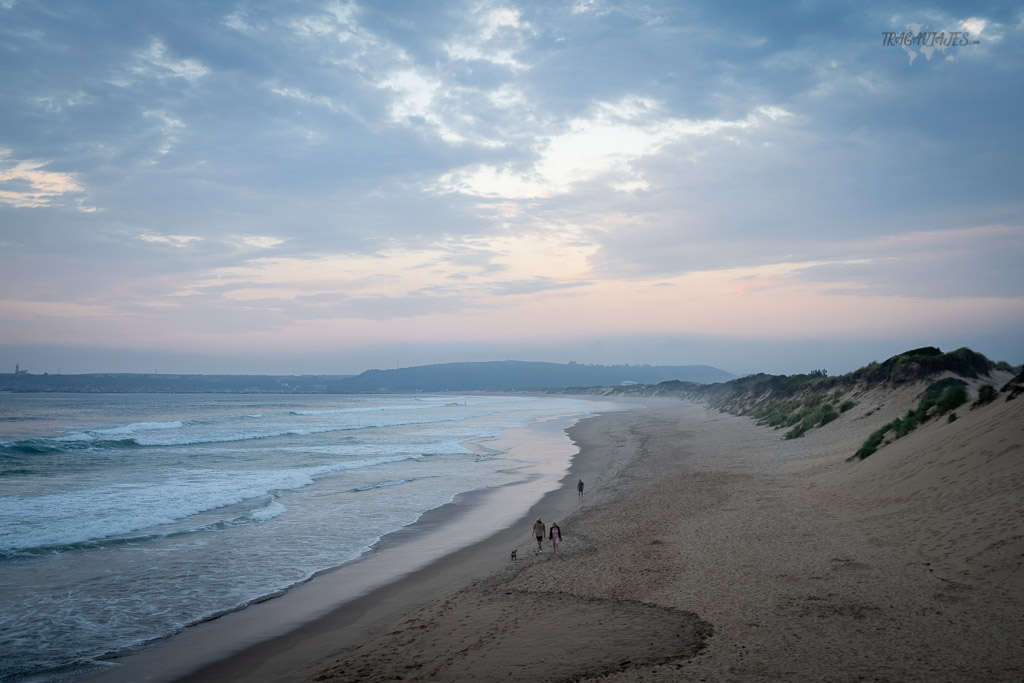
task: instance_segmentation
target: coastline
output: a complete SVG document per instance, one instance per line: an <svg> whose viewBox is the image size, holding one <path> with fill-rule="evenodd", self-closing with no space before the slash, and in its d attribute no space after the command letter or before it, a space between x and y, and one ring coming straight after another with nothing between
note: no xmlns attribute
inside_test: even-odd
<svg viewBox="0 0 1024 683"><path fill-rule="evenodd" d="M279 649L288 650L293 637L309 645L310 634L344 627L356 641L368 623L405 611L409 606L452 589L454 581L468 581L486 570L495 553L507 559L509 553L490 549L512 545L527 532L535 508L556 509L543 501L557 499L557 492L571 483L575 503L575 473L591 471L579 463L578 451L565 432L567 427L602 410L616 410L608 402L594 400L595 410L581 415L540 419L527 427L505 430L500 438L466 445L481 452L497 450L519 451L519 457L533 458L543 472L516 483L460 494L448 503L424 513L415 523L384 536L358 559L318 574L303 583L241 609L189 627L169 637L145 645L133 651L97 662L98 668L74 678L99 683L122 683L126 681L231 680L236 668L249 669L253 661ZM522 509L524 500L538 500L522 518L505 512L509 507ZM532 457L536 454L556 454L554 471L547 471L547 462ZM286 664L290 671L297 663Z"/></svg>
<svg viewBox="0 0 1024 683"><path fill-rule="evenodd" d="M670 399L643 399L643 408L582 420L570 430L584 461L605 459L610 466L579 510L563 522L564 541L557 557L520 552L520 562L508 562L418 608L413 604L352 639L343 631L308 633L332 645L317 651L297 637L290 655L302 668L252 668L243 680L362 682L407 681L718 681L1017 681L1024 677L1024 574L1021 570L1024 467L1018 456L1024 446L1024 403L1015 402L963 416L955 428L936 422L889 449L894 462L844 463L863 438L864 421L892 419L885 413L900 410L897 400L880 412L867 402L834 428L789 441L750 420ZM909 499L898 459L917 456L932 463L928 478ZM857 492L893 498L897 512L855 502ZM929 516L929 526L907 517L909 507ZM944 494L953 490L968 498L952 505ZM1014 497L989 503L993 489ZM963 463L977 463L974 475Z"/></svg>
<svg viewBox="0 0 1024 683"><path fill-rule="evenodd" d="M861 395L861 405L828 428L791 441L749 419L666 398L614 400L633 408L580 420L567 432L579 449L567 477L518 523L303 626L182 678L186 681L495 681L511 679L545 681L856 681L1017 681L1024 677L1024 538L1018 534L1024 519L1024 460L1024 402L1015 401L968 413L951 425L936 420L863 463L845 463L875 421L883 423L902 412L900 397ZM560 522L564 541L558 554L533 554L528 524L537 516ZM587 496L580 505L573 484L579 476L587 482ZM511 548L520 550L517 562L508 560Z"/></svg>

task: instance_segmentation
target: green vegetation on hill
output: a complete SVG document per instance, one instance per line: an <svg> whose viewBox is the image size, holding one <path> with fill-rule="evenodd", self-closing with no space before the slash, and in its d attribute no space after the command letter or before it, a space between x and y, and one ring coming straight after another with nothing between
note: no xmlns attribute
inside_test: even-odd
<svg viewBox="0 0 1024 683"><path fill-rule="evenodd" d="M881 363L875 362L848 374L830 377L824 369L790 376L759 373L730 381L704 386L681 382L667 382L653 386L608 389L604 393L616 394L678 396L700 401L723 412L751 416L761 425L785 431L785 439L794 439L839 419L858 404L848 394L876 388L891 387L926 381L947 373L953 376L933 381L924 392L917 407L871 434L853 458L862 459L875 452L886 440L900 438L928 420L944 415L951 421L956 419L955 409L969 401L965 380L989 376L993 370L1021 372L1005 362L995 363L981 354L964 347L945 354L936 347L923 347L899 354ZM1020 374L1003 389L1009 401L1024 391L1024 374ZM975 406L994 400L997 391L990 384L981 387Z"/></svg>
<svg viewBox="0 0 1024 683"><path fill-rule="evenodd" d="M952 372L962 377L974 379L989 373L997 365L983 355L964 347L948 353L944 353L936 347L923 347L896 355L880 364L873 363L850 374L855 381L863 381L870 384L884 382L899 384L922 380L943 372Z"/></svg>
<svg viewBox="0 0 1024 683"><path fill-rule="evenodd" d="M979 407L995 400L997 393L995 387L990 384L986 384L979 387L978 397L972 407Z"/></svg>
<svg viewBox="0 0 1024 683"><path fill-rule="evenodd" d="M760 425L773 427L777 429L789 428L784 438L790 439L802 436L811 428L825 425L838 418L843 411L837 403L844 393L840 390L829 392L817 390L809 392L799 399L785 400L771 400L751 413ZM852 407L853 403L849 401L844 404Z"/></svg>
<svg viewBox="0 0 1024 683"><path fill-rule="evenodd" d="M881 446L887 435L891 433L893 440L903 437L930 419L950 413L952 422L953 410L969 401L965 381L955 378L946 378L929 385L916 409L909 410L903 418L898 418L880 428L871 434L861 447L849 460L861 460L873 454Z"/></svg>
<svg viewBox="0 0 1024 683"><path fill-rule="evenodd" d="M824 406L831 406L841 414L853 407L854 402L839 400L855 387L894 386L924 380L946 372L970 379L988 375L997 365L981 354L964 347L945 354L936 347L924 347L899 354L881 363L875 362L845 375L830 377L822 370L792 376L759 374L749 376L721 385L715 385L697 393L714 406L736 414L751 415L769 426L780 428L801 424L809 428L820 422L822 416L831 414ZM817 409L818 422L809 423L808 417L813 420ZM832 417L821 424L825 424L836 417Z"/></svg>
<svg viewBox="0 0 1024 683"><path fill-rule="evenodd" d="M875 363L843 376L831 378L821 371L791 377L758 375L736 381L731 392L721 392L717 400L718 407L739 414L751 414L760 424L786 430L785 439L801 437L810 429L828 424L856 405L852 400L839 402L845 392L857 387L894 386L920 381L945 373L956 375L933 382L924 392L918 406L872 433L851 459L862 459L874 453L887 439L893 440L903 437L928 420L945 415L952 421L956 419L955 409L970 401L965 382L962 378L974 379L985 376L995 369L1013 369L1007 363L996 364L981 354L964 347L945 354L936 347L923 347L897 355L881 363ZM994 400L996 391L991 385L983 385L974 406L979 406Z"/></svg>
<svg viewBox="0 0 1024 683"><path fill-rule="evenodd" d="M1022 393L1024 393L1024 371L1017 369L1017 375L1001 390L1007 392L1007 400L1014 400Z"/></svg>
<svg viewBox="0 0 1024 683"><path fill-rule="evenodd" d="M876 451L888 437L893 440L903 437L925 422L938 416L949 415L950 421L955 420L955 409L969 401L965 378L974 379L987 375L998 366L981 354L964 347L945 354L936 347L924 347L899 354L881 363L876 362L843 376L829 377L822 371L788 377L761 375L744 378L735 382L732 391L721 393L717 400L718 407L738 414L750 414L763 425L786 430L785 439L801 437L811 429L823 426L836 419L856 405L852 400L840 401L844 393L856 387L894 386L921 381L946 373L954 375L934 382L925 391L918 406L871 434L852 458L863 459ZM994 398L994 388L979 395L978 406Z"/></svg>

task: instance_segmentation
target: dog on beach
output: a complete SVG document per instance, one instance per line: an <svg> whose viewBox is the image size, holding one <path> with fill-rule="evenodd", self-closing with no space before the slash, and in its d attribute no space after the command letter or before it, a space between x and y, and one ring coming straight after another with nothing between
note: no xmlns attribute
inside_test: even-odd
<svg viewBox="0 0 1024 683"><path fill-rule="evenodd" d="M510 559L513 561L517 559L517 549L513 549L515 550L511 551Z"/></svg>

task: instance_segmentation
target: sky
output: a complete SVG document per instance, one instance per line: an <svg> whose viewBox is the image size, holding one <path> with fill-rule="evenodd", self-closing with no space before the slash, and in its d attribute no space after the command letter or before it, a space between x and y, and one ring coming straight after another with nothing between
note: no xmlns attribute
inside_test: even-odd
<svg viewBox="0 0 1024 683"><path fill-rule="evenodd" d="M1024 363L1024 9L1016 2L687 2L650 0L193 2L0 0L0 371L213 373L340 374L455 361L519 360L611 364L708 364L733 372L789 374L821 369L837 375L918 346L969 347L996 360Z"/></svg>

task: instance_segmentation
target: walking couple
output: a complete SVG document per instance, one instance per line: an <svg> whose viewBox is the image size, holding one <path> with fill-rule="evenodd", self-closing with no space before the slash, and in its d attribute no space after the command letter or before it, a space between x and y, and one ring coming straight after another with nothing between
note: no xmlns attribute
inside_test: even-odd
<svg viewBox="0 0 1024 683"><path fill-rule="evenodd" d="M555 521L548 530L540 518L538 518L533 526L533 532L537 542L538 548L537 552L542 552L542 543L546 533L553 546L553 552L557 553L558 547L562 540L560 528Z"/></svg>

